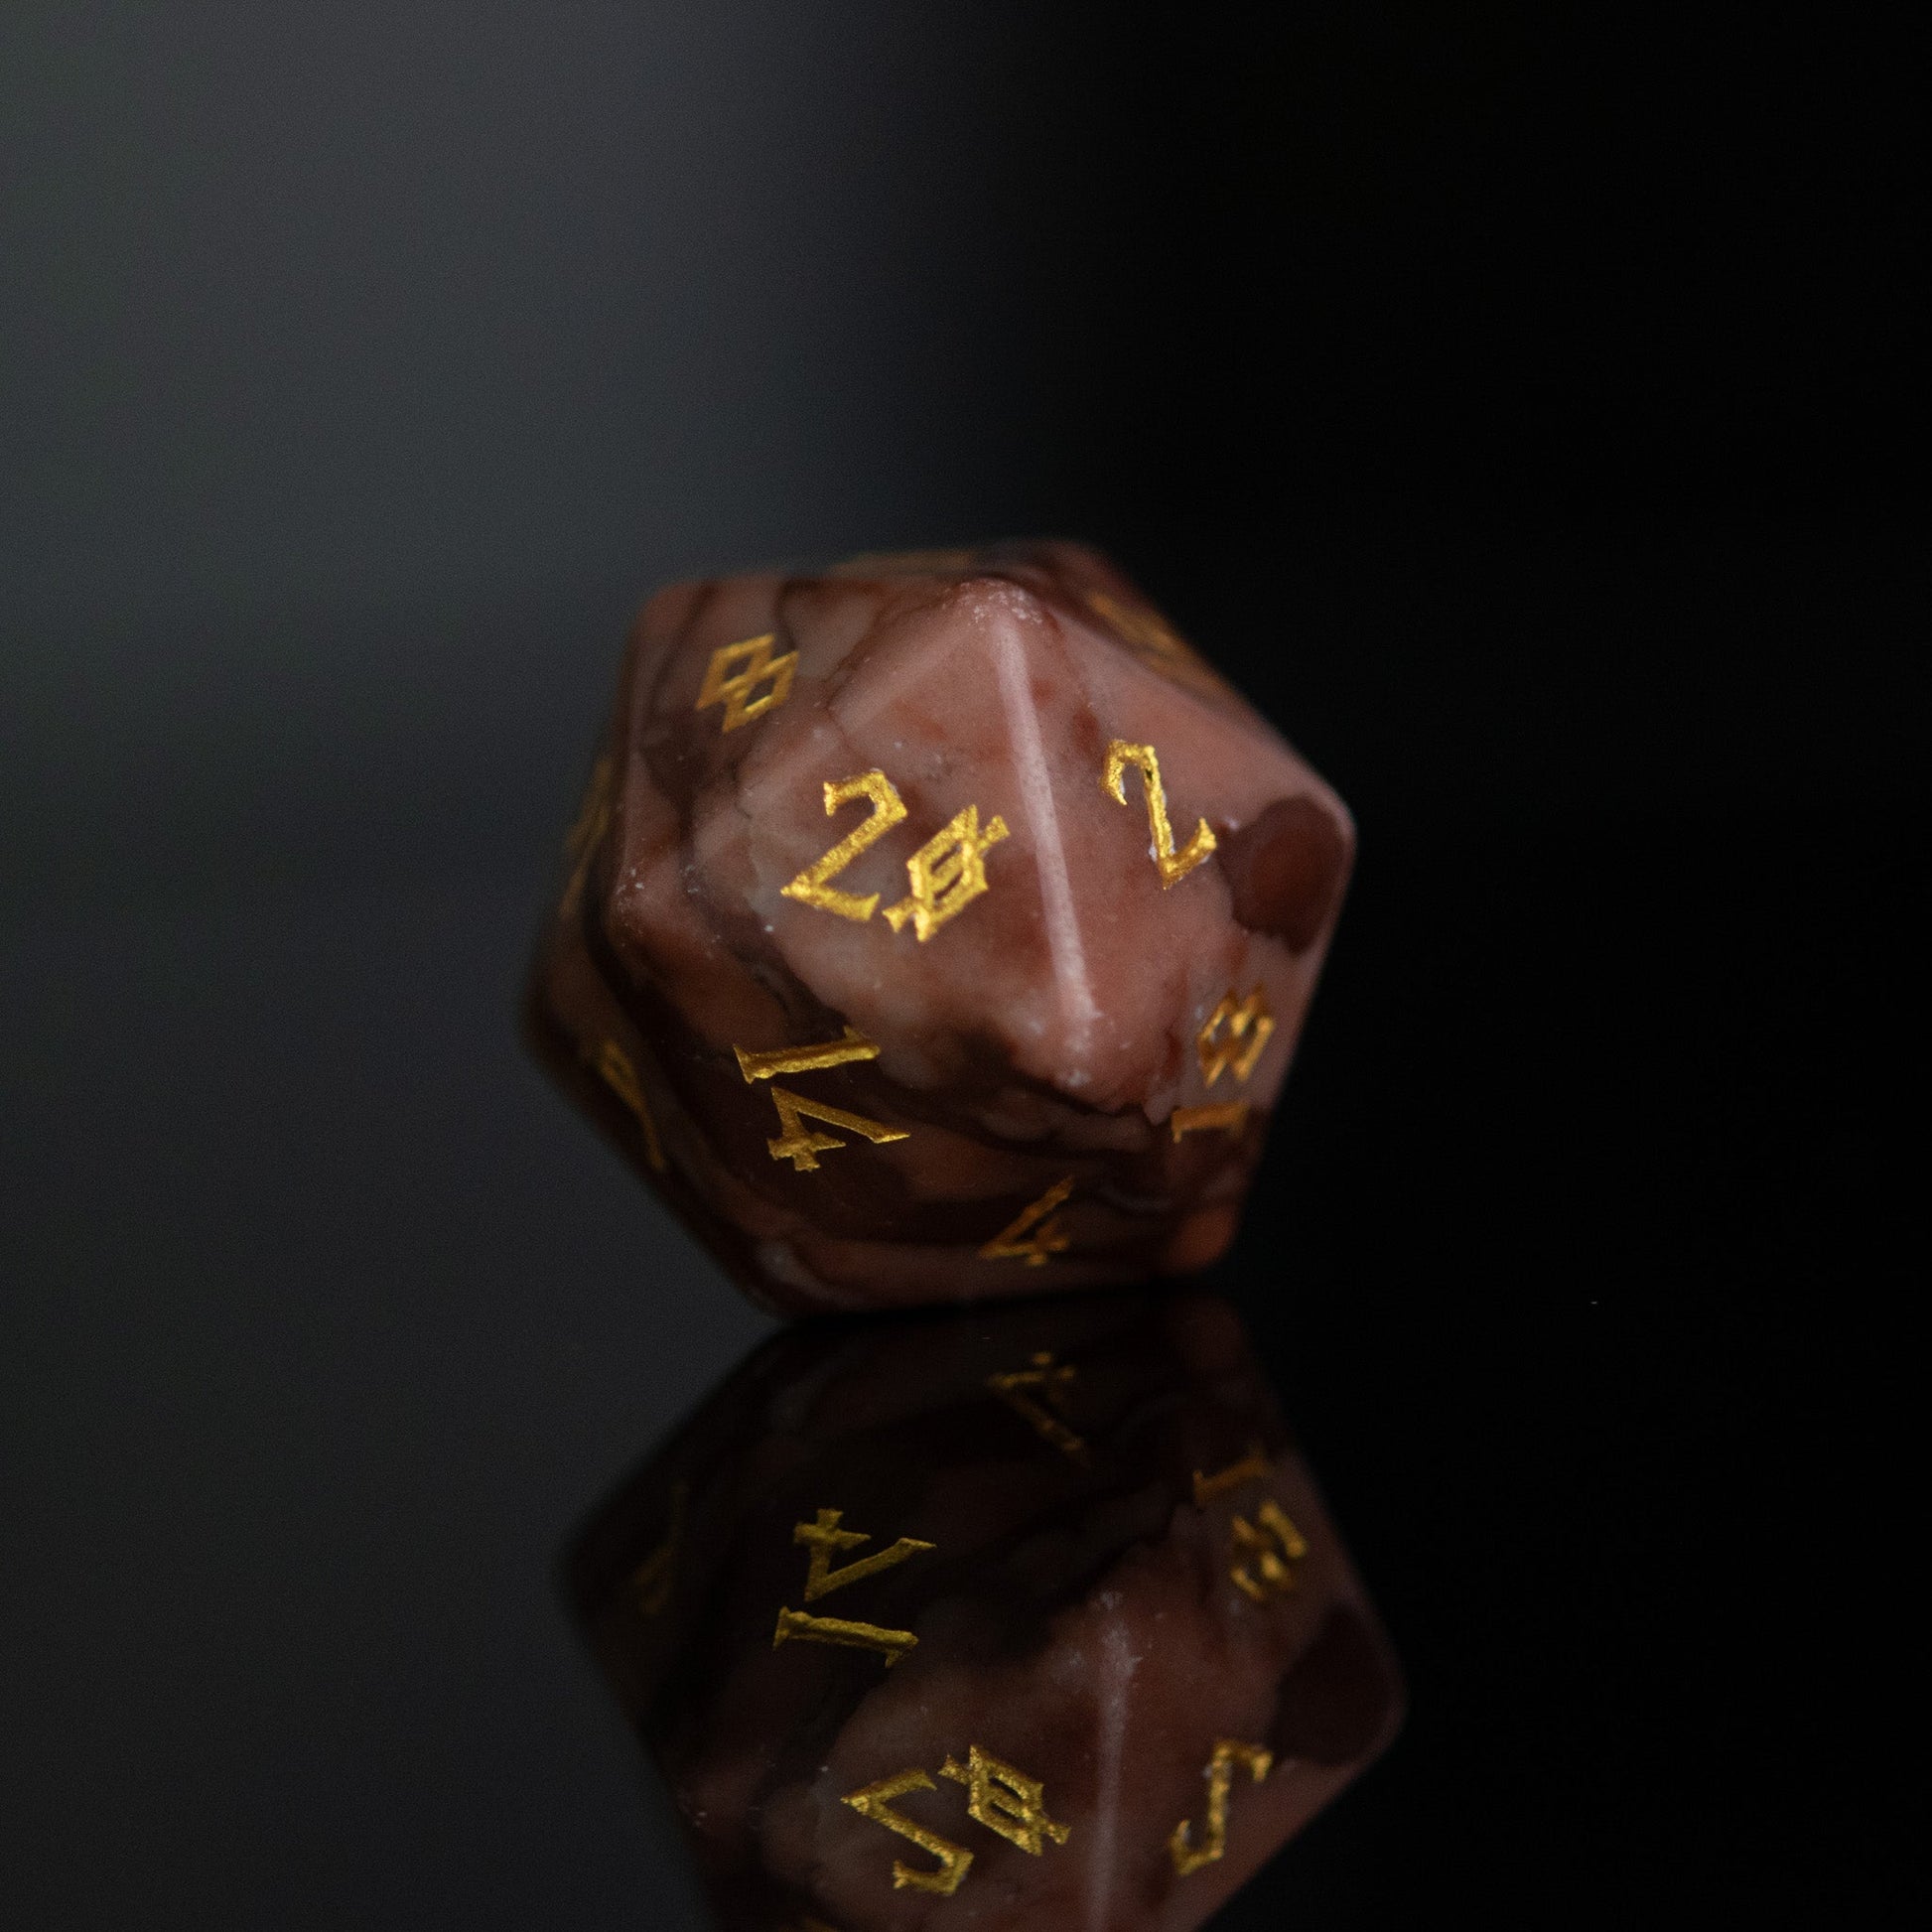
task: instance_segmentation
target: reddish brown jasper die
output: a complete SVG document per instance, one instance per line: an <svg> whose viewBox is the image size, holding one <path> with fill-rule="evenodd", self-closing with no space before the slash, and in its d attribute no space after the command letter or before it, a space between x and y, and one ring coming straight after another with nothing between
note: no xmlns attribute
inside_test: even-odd
<svg viewBox="0 0 1932 1932"><path fill-rule="evenodd" d="M569 1565L571 1593L610 1682L667 1778L725 1932L1094 1929L1098 1932L1190 1932L1365 1766L1395 1730L1400 1680L1373 1613L1230 1307L1216 1299L1085 1296L875 1324L815 1324L768 1343L606 1507L579 1539Z"/></svg>
<svg viewBox="0 0 1932 1932"><path fill-rule="evenodd" d="M566 882L534 967L527 1020L539 1052L753 1294L788 1312L953 1301L1128 1281L1205 1265L1226 1247L1310 1000L1353 852L1351 823L1336 796L1094 551L1065 543L1027 543L964 552L864 559L809 579L762 574L670 588L647 604L631 639L610 736L568 845Z"/></svg>

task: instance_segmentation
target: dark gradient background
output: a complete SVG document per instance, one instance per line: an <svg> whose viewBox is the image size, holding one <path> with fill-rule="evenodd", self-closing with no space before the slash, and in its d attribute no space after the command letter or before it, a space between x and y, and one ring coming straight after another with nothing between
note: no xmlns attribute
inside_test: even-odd
<svg viewBox="0 0 1932 1932"><path fill-rule="evenodd" d="M0 14L0 1382L5 1517L0 1919L38 1928L677 1928L693 1921L664 1807L564 1622L550 1568L568 1526L762 1330L514 1049L513 987L633 605L659 581L770 559L1041 530L1108 545L1344 791L1363 832L1358 880L1242 1242L1211 1280L1245 1307L1413 1675L1413 1720L1391 1756L1223 1915L1235 1928L1903 1924L1925 1783L1899 1748L1924 1621L1906 1567L1924 1512L1905 1482L1924 1403L1895 1310L1925 1179L1893 1117L1913 1102L1902 919L1921 897L1925 770L1905 680L1926 650L1923 83L1898 9L1203 3L1148 16L1020 2L619 5L577 0L7 0Z"/></svg>

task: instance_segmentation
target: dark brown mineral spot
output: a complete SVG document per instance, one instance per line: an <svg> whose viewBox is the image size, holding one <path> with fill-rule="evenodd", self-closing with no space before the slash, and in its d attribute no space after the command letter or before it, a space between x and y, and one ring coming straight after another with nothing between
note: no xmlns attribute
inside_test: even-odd
<svg viewBox="0 0 1932 1932"><path fill-rule="evenodd" d="M1402 1695L1388 1664L1385 1649L1358 1614L1345 1604L1331 1606L1314 1641L1282 1685L1280 1708L1272 1741L1279 1755L1323 1764L1341 1764L1370 1754L1391 1731Z"/></svg>
<svg viewBox="0 0 1932 1932"><path fill-rule="evenodd" d="M1311 798L1302 796L1275 801L1241 830L1222 835L1217 856L1230 885L1235 917L1250 930L1278 935L1298 954L1310 948L1322 933L1339 897L1351 857L1351 840L1336 819Z"/></svg>

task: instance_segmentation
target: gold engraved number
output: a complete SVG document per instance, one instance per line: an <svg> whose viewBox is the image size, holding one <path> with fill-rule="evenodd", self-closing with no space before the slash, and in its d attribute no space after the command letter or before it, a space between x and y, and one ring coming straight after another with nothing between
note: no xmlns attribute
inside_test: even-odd
<svg viewBox="0 0 1932 1932"><path fill-rule="evenodd" d="M1210 1476L1195 1469L1192 1479L1193 1501L1197 1510L1204 1510L1208 1502L1218 1495L1229 1493L1252 1482L1267 1480L1272 1473L1272 1467L1259 1442L1253 1442L1245 1457Z"/></svg>
<svg viewBox="0 0 1932 1932"><path fill-rule="evenodd" d="M1031 1267L1042 1266L1050 1256L1064 1251L1071 1243L1054 1214L1056 1209L1069 1197L1075 1182L1069 1174L1025 1208L1011 1223L980 1249L980 1257L987 1260L1016 1259Z"/></svg>
<svg viewBox="0 0 1932 1932"><path fill-rule="evenodd" d="M811 1549L804 1594L807 1602L894 1567L936 1546L920 1539L901 1537L889 1548L832 1570L829 1563L833 1551L852 1549L871 1541L870 1535L841 1529L842 1511L820 1507L814 1523L799 1523L794 1527L793 1542ZM917 1637L911 1631L891 1629L869 1623L817 1616L781 1607L774 1632L773 1649L790 1638L879 1651L889 1668L917 1644Z"/></svg>
<svg viewBox="0 0 1932 1932"><path fill-rule="evenodd" d="M949 1754L938 1774L967 1788L969 1816L1034 1857L1042 1856L1046 1842L1064 1846L1071 1828L1052 1819L1043 1806L1043 1783L971 1744L964 1766ZM923 1849L940 1862L935 1869L914 1869L895 1861L894 1888L911 1887L946 1895L956 1892L972 1863L974 1855L891 1810L891 1801L911 1792L937 1789L929 1776L915 1767L845 1796L841 1801Z"/></svg>
<svg viewBox="0 0 1932 1932"><path fill-rule="evenodd" d="M842 1798L843 1803L922 1849L940 1862L935 1869L917 1869L896 1860L892 1870L895 1889L908 1887L950 1896L964 1880L973 1862L973 1853L928 1831L890 1807L891 1801L913 1791L937 1789L925 1771L914 1768L875 1783Z"/></svg>
<svg viewBox="0 0 1932 1932"><path fill-rule="evenodd" d="M784 1133L766 1141L771 1160L791 1159L797 1173L818 1170L817 1154L846 1147L847 1143L829 1134L807 1132L802 1123L807 1118L856 1133L877 1146L910 1138L907 1132L836 1107L813 1101L775 1084L769 1089ZM733 1046L743 1077L748 1084L784 1072L803 1072L877 1058L880 1048L848 1025L839 1041L755 1053Z"/></svg>
<svg viewBox="0 0 1932 1932"><path fill-rule="evenodd" d="M814 1523L794 1526L793 1543L811 1547L804 1596L807 1602L900 1564L910 1557L937 1547L929 1542L903 1536L886 1550L832 1569L829 1563L832 1551L856 1548L872 1540L869 1534L839 1529L842 1511L821 1507Z"/></svg>
<svg viewBox="0 0 1932 1932"><path fill-rule="evenodd" d="M869 818L780 890L783 896L860 922L870 919L879 901L878 892L860 897L831 886L829 882L908 814L895 787L882 770L877 769L842 780L823 783L824 811L830 817L844 804L864 798L874 807Z"/></svg>
<svg viewBox="0 0 1932 1932"><path fill-rule="evenodd" d="M1276 1025L1268 1004L1265 987L1257 986L1244 1001L1237 1002L1232 990L1222 998L1196 1035L1197 1054L1205 1084L1212 1086L1224 1070L1232 1070L1237 1082L1245 1085L1270 1040Z"/></svg>
<svg viewBox="0 0 1932 1932"><path fill-rule="evenodd" d="M1171 888L1216 850L1217 840L1204 818L1199 819L1186 847L1176 853L1158 759L1154 747L1115 740L1108 747L1101 787L1116 803L1126 804L1125 772L1131 765L1143 773L1150 826L1154 840L1153 853L1164 889Z"/></svg>
<svg viewBox="0 0 1932 1932"><path fill-rule="evenodd" d="M989 888L984 861L987 851L1010 835L1004 819L997 814L981 829L977 804L963 808L905 863L910 890L906 897L886 909L886 916L896 933L910 919L916 939L922 943ZM875 770L823 785L825 812L830 817L841 805L863 798L874 807L869 818L781 889L782 896L863 923L878 908L879 893L857 897L829 883L907 814L897 789L882 770Z"/></svg>
<svg viewBox="0 0 1932 1932"><path fill-rule="evenodd" d="M783 1133L766 1141L771 1160L791 1159L796 1173L818 1170L817 1154L843 1148L848 1144L833 1135L805 1130L802 1119L807 1118L857 1134L878 1146L909 1138L906 1130L895 1130L875 1120L826 1104L813 1101L775 1084L770 1090Z"/></svg>
<svg viewBox="0 0 1932 1932"><path fill-rule="evenodd" d="M1071 1365L1055 1365L1051 1350L1034 1353L1030 1369L998 1373L987 1377L987 1387L1033 1427L1040 1437L1079 1463L1091 1460L1086 1443L1062 1419L1066 1410L1069 1390L1079 1371ZM1059 1416L1048 1413L1042 1402L1061 1412Z"/></svg>
<svg viewBox="0 0 1932 1932"><path fill-rule="evenodd" d="M695 709L701 711L721 703L726 706L721 731L730 733L784 703L789 694L797 660L796 651L774 656L775 633L767 633L719 647L711 654ZM748 702L749 694L767 679L771 689Z"/></svg>
<svg viewBox="0 0 1932 1932"><path fill-rule="evenodd" d="M896 933L911 918L916 939L921 943L988 889L983 855L1009 835L1004 818L996 814L981 832L977 805L968 805L906 862L910 886L908 897L887 909L886 916Z"/></svg>
<svg viewBox="0 0 1932 1932"><path fill-rule="evenodd" d="M1218 1740L1203 1774L1208 1786L1206 1839L1197 1849L1191 1845L1191 1823L1183 1818L1169 1839L1169 1848L1177 1876L1185 1876L1220 1859L1225 1855L1230 1791L1237 1764L1249 1770L1256 1785L1264 1781L1273 1765L1273 1753L1265 1747L1230 1739Z"/></svg>
<svg viewBox="0 0 1932 1932"><path fill-rule="evenodd" d="M880 1047L848 1024L837 1041L758 1052L733 1046L736 1057L747 1084L778 1074L811 1071L878 1057Z"/></svg>
<svg viewBox="0 0 1932 1932"><path fill-rule="evenodd" d="M1271 1593L1285 1594L1297 1587L1297 1576L1289 1566L1307 1556L1309 1546L1305 1538L1273 1498L1265 1500L1256 1512L1259 1529L1237 1514L1231 1524L1236 1555L1230 1566L1230 1579L1252 1601L1265 1602Z"/></svg>
<svg viewBox="0 0 1932 1932"><path fill-rule="evenodd" d="M1310 1548L1303 1534L1271 1496L1254 1512L1259 1527L1237 1514L1231 1524L1233 1547L1229 1571L1230 1581L1255 1602L1265 1602L1270 1594L1285 1594L1296 1587L1298 1579L1290 1566L1305 1558ZM1196 1509L1204 1509L1213 1498L1271 1478L1272 1466L1257 1441L1244 1458L1209 1477L1196 1469L1193 1476L1193 1498Z"/></svg>
<svg viewBox="0 0 1932 1932"><path fill-rule="evenodd" d="M970 1816L1035 1857L1041 1856L1045 1839L1064 1846L1070 1835L1070 1828L1050 1818L1043 1808L1043 1784L972 1745L965 1767L948 1754L939 1774L968 1788Z"/></svg>
<svg viewBox="0 0 1932 1932"><path fill-rule="evenodd" d="M1222 1129L1238 1134L1245 1125L1248 1111L1247 1101L1234 1101L1193 1107L1175 1107L1170 1117L1172 1140L1176 1143L1188 1132Z"/></svg>
<svg viewBox="0 0 1932 1932"><path fill-rule="evenodd" d="M653 1172L664 1173L667 1165L654 1121L632 1062L616 1041L605 1040L600 1047L594 1063L598 1074L629 1112L637 1119L644 1135L646 1155Z"/></svg>

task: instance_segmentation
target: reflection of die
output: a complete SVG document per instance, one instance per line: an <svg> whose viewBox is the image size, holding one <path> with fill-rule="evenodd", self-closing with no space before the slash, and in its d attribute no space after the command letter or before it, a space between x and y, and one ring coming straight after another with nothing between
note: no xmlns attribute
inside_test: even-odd
<svg viewBox="0 0 1932 1932"><path fill-rule="evenodd" d="M1397 1724L1401 1690L1384 1638L1230 1308L1216 1299L1087 1296L866 1327L818 1326L778 1337L739 1370L583 1532L569 1564L572 1594L609 1679L668 1778L721 1925L730 1931L821 1925L847 1932L1100 1926L1181 1932L1196 1926L1375 1755Z"/></svg>
<svg viewBox="0 0 1932 1932"><path fill-rule="evenodd" d="M1306 1012L1353 851L1348 815L1319 779L1093 551L1054 542L857 562L812 579L759 575L672 588L649 603L633 636L611 733L571 839L560 906L539 947L528 1008L531 1036L560 1075L760 1300L792 1311L954 1300L1125 1281L1205 1264L1224 1248Z"/></svg>

